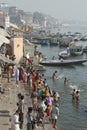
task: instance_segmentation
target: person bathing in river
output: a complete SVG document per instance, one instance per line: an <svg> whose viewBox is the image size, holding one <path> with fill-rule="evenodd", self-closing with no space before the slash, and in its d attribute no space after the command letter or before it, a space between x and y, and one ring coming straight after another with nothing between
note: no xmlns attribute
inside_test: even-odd
<svg viewBox="0 0 87 130"><path fill-rule="evenodd" d="M78 102L80 98L80 93L77 89L77 92L74 88L72 94L72 100L76 100L74 101Z"/></svg>
<svg viewBox="0 0 87 130"><path fill-rule="evenodd" d="M65 86L68 82L68 80L65 76L64 80L64 84Z"/></svg>
<svg viewBox="0 0 87 130"><path fill-rule="evenodd" d="M76 102L78 102L80 98L80 92L77 90L75 94L75 98Z"/></svg>
<svg viewBox="0 0 87 130"><path fill-rule="evenodd" d="M75 100L75 97L76 93L74 88L73 91L71 95L72 95L72 100Z"/></svg>
<svg viewBox="0 0 87 130"><path fill-rule="evenodd" d="M55 71L52 76L52 79L55 80L57 79L56 73L58 72L56 71Z"/></svg>

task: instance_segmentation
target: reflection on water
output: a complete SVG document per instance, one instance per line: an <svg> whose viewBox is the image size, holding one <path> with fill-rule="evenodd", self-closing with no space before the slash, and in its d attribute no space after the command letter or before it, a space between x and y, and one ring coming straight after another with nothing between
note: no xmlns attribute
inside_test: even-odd
<svg viewBox="0 0 87 130"><path fill-rule="evenodd" d="M76 101L72 99L72 106L77 109L79 109L80 101Z"/></svg>

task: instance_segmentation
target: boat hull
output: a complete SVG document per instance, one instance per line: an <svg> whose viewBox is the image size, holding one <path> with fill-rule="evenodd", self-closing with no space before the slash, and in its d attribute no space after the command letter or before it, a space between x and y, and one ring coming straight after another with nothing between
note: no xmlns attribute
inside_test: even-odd
<svg viewBox="0 0 87 130"><path fill-rule="evenodd" d="M76 52L70 54L73 56L78 56L83 54L83 50L82 52Z"/></svg>
<svg viewBox="0 0 87 130"><path fill-rule="evenodd" d="M46 66L61 66L74 65L79 65L85 62L87 62L87 59L83 59L81 60L61 60L63 61L59 60L53 60L45 61L41 61L40 64Z"/></svg>

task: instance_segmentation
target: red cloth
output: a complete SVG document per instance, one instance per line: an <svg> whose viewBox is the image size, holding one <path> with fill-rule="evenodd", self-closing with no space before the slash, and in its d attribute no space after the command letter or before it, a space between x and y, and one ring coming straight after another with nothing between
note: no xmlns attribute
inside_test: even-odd
<svg viewBox="0 0 87 130"><path fill-rule="evenodd" d="M20 67L19 70L19 80L23 80L23 76L24 72L22 67Z"/></svg>
<svg viewBox="0 0 87 130"><path fill-rule="evenodd" d="M38 90L37 89L37 83L35 82L34 81L33 86L34 91Z"/></svg>
<svg viewBox="0 0 87 130"><path fill-rule="evenodd" d="M28 61L30 63L32 63L32 58L29 58Z"/></svg>

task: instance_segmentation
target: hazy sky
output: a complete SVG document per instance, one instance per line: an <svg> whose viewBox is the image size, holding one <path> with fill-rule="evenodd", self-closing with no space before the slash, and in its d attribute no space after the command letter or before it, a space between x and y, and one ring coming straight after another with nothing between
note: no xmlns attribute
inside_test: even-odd
<svg viewBox="0 0 87 130"><path fill-rule="evenodd" d="M17 7L19 9L23 9L24 11L28 11L32 12L37 11L48 14L50 14L50 15L55 17L59 19L65 19L80 20L87 21L87 0L1 0L0 2L6 2L10 5L12 6L13 5Z"/></svg>

